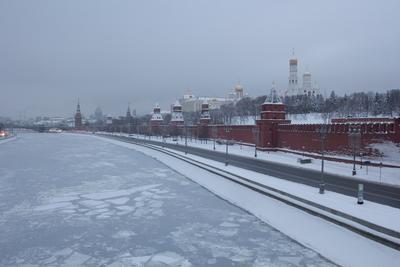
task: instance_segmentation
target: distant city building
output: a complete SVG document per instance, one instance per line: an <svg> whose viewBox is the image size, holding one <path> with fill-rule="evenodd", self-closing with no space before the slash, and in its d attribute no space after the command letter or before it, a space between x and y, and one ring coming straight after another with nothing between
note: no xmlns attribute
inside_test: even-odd
<svg viewBox="0 0 400 267"><path fill-rule="evenodd" d="M248 95L244 93L244 89L242 85L241 85L239 81L238 84L234 86L233 90L232 91L229 95L229 99L231 99L236 102L237 101L241 99L246 96Z"/></svg>
<svg viewBox="0 0 400 267"><path fill-rule="evenodd" d="M181 104L183 112L197 112L202 110L202 103L207 102L210 110L219 109L223 105L234 103L247 96L247 94L245 94L243 86L238 83L230 92L227 97L219 97L201 96L197 97L189 91L179 100L180 105Z"/></svg>
<svg viewBox="0 0 400 267"><path fill-rule="evenodd" d="M94 115L93 117L95 121L102 121L104 120L104 116L102 111L100 107L97 107L95 110Z"/></svg>
<svg viewBox="0 0 400 267"><path fill-rule="evenodd" d="M106 116L106 123L107 125L111 125L113 122L113 118L110 116Z"/></svg>
<svg viewBox="0 0 400 267"><path fill-rule="evenodd" d="M74 123L70 124L68 119L61 117L37 117L35 121L32 124L36 126L55 127L67 126L68 127L74 127Z"/></svg>
<svg viewBox="0 0 400 267"><path fill-rule="evenodd" d="M209 103L210 109L218 109L223 105L231 103L233 103L233 100L231 99L220 97L194 97L190 99L180 99L179 102L181 103L183 112L196 112L201 111L201 107L203 102L206 101Z"/></svg>
<svg viewBox="0 0 400 267"><path fill-rule="evenodd" d="M80 109L80 104L78 99L78 101L77 107L76 111L74 119L75 119L75 123L74 125L75 129L79 130L82 129L82 117Z"/></svg>
<svg viewBox="0 0 400 267"><path fill-rule="evenodd" d="M70 128L74 128L75 122L74 118L70 117L71 118L67 118L65 121L67 127Z"/></svg>

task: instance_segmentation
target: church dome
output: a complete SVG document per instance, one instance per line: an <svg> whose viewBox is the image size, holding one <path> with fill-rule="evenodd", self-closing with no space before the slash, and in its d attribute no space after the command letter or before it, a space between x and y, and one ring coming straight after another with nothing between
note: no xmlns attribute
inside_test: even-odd
<svg viewBox="0 0 400 267"><path fill-rule="evenodd" d="M235 91L243 91L243 86L242 86L239 84L238 84L234 87Z"/></svg>

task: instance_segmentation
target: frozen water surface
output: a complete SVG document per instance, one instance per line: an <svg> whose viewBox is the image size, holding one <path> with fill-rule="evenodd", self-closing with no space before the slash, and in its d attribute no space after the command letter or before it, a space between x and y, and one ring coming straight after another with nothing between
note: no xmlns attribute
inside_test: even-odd
<svg viewBox="0 0 400 267"><path fill-rule="evenodd" d="M85 136L62 134L26 134L11 142L0 144L0 266L330 266L334 265L310 249L299 244L255 217L221 199L155 160L138 152Z"/></svg>

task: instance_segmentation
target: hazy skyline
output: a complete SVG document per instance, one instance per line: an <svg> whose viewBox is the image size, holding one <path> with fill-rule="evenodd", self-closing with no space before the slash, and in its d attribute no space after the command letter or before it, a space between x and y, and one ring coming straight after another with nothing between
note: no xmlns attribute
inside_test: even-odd
<svg viewBox="0 0 400 267"><path fill-rule="evenodd" d="M266 94L274 79L279 90L287 88L288 62L293 47L299 60L299 79L305 70L310 71L322 90L328 93L333 90L340 94L356 91L383 91L399 87L400 82L399 53L400 29L397 14L400 9L400 2L395 0L379 1L293 1L234 1L230 0L188 1L149 0L145 1L13 1L1 0L0 8L0 116L18 117L25 113L31 117L39 115L60 116L71 116L74 112L79 97L83 114L87 116L93 113L96 106L100 106L105 114L124 115L128 103L140 114L149 113L156 101L165 109L189 89L196 95L226 96L228 92L239 80L251 97Z"/></svg>

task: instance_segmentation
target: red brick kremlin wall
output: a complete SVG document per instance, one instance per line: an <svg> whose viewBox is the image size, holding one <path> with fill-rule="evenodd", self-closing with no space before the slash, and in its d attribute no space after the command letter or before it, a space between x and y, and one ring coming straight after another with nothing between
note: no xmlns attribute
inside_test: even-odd
<svg viewBox="0 0 400 267"><path fill-rule="evenodd" d="M322 124L291 124L290 121L285 119L285 106L281 103L265 103L262 107L261 116L256 125L216 125L204 124L187 127L188 136L200 138L219 139L225 139L254 144L256 141L257 134L256 130L259 130L259 137L258 146L261 148L281 148L297 150L302 150L310 152L319 152L321 148L321 137L318 131L322 126ZM360 130L360 151L370 154L374 152L367 146L372 143L379 143L385 141L391 141L396 143L400 143L400 118L368 118L343 118L339 119L332 119L332 123L326 124L327 130L325 142L325 150L335 152L351 152L352 148L352 144L349 137L349 129L357 126ZM152 132L171 132L176 132L184 135L184 125L165 125L170 131L160 130L158 125L152 125Z"/></svg>

